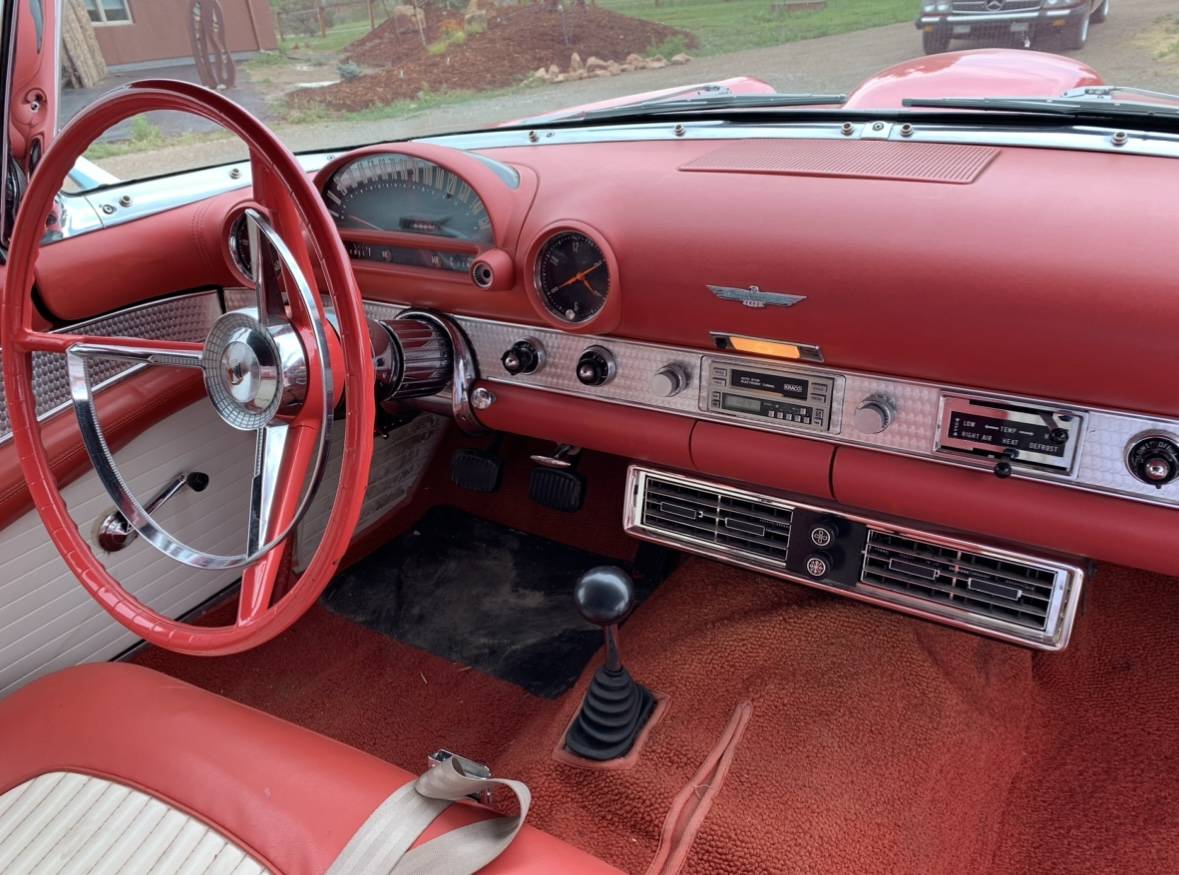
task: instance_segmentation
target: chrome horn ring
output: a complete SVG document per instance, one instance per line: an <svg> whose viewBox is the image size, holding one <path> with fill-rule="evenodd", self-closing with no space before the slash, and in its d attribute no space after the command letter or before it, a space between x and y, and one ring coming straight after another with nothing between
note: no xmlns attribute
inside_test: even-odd
<svg viewBox="0 0 1179 875"><path fill-rule="evenodd" d="M322 477L330 437L334 393L326 332L322 320L310 318L316 346L316 373L323 388L317 445L309 479L292 520L279 534L264 542L288 432L287 417L307 402L308 360L297 333L286 317L276 267L287 275L307 314L317 313L317 300L290 250L264 216L254 210L246 210L258 306L256 315L240 310L224 314L214 325L201 356L153 348L148 341L140 347L80 343L67 348L66 355L72 402L85 447L101 483L131 527L163 554L192 567L215 570L241 568L254 564L288 537L308 510ZM257 432L246 551L238 554L214 554L186 545L157 523L131 491L121 475L100 425L85 367L90 358L115 358L148 364L201 369L215 410L231 427ZM268 255L273 252L279 264L271 264Z"/></svg>

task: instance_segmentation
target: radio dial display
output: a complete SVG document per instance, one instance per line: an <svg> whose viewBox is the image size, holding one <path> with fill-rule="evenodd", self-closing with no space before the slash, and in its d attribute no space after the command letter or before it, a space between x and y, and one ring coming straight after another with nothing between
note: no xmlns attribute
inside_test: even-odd
<svg viewBox="0 0 1179 875"><path fill-rule="evenodd" d="M806 379L779 374L733 369L730 373L730 383L732 387L779 394L784 397L803 400L808 398L810 384Z"/></svg>

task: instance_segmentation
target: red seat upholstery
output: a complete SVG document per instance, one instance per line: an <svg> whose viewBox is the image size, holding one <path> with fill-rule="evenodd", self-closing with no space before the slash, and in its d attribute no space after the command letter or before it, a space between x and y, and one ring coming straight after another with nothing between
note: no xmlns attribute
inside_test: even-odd
<svg viewBox="0 0 1179 875"><path fill-rule="evenodd" d="M98 776L140 789L206 822L274 871L287 874L324 872L360 825L387 796L414 777L408 772L330 739L158 673L128 664L98 664L73 668L45 678L0 701L0 794L48 771L72 771ZM525 826L511 847L484 872L517 875L618 873L614 868L538 830ZM488 815L476 806L452 805L431 826L422 840Z"/></svg>

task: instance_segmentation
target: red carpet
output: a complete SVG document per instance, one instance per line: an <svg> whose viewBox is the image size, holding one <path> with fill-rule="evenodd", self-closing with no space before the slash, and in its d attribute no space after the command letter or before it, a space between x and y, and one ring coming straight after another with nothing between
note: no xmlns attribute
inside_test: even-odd
<svg viewBox="0 0 1179 875"><path fill-rule="evenodd" d="M669 708L632 771L590 771L556 763L549 756L588 678L562 700L551 703L353 625L318 608L279 640L239 657L200 660L145 650L136 660L339 738L410 769L421 769L426 752L442 745L490 762L497 773L527 780L535 793L534 823L631 871L641 872L653 858L668 807L711 752L740 701L752 702L752 715L727 775L687 859L687 872L1179 872L1179 690L1172 668L1179 653L1179 582L1113 568L1091 580L1086 606L1068 652L1043 656L699 560L688 560L623 629L624 655L634 675L671 698Z"/></svg>

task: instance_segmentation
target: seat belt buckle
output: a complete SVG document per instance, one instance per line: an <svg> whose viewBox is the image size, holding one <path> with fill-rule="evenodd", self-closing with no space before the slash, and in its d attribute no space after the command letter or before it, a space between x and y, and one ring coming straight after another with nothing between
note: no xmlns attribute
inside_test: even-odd
<svg viewBox="0 0 1179 875"><path fill-rule="evenodd" d="M489 766L445 749L439 749L427 756L427 768L432 769L454 760L460 772L469 777L487 779L493 778ZM492 797L492 791L488 789L478 793L470 794L468 797L484 805L489 805Z"/></svg>

